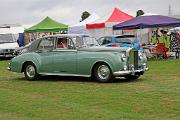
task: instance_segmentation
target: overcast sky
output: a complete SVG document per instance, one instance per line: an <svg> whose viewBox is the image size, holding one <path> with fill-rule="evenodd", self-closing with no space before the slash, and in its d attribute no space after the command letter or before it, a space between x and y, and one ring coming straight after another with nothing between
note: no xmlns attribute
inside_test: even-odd
<svg viewBox="0 0 180 120"><path fill-rule="evenodd" d="M172 11L172 13L176 15L180 15L180 0L0 0L1 1L0 8L0 13L1 17L0 20L0 24L23 24L21 25L30 24L35 24L39 22L47 16L48 16L60 22L71 25L76 23L81 19L81 15L83 11L87 11L90 13L95 13L99 15L100 16L102 16L109 13L114 7L117 7L123 11L131 15L135 16L138 9L142 9L145 13L153 13L165 15L168 15L168 6L171 5Z"/></svg>

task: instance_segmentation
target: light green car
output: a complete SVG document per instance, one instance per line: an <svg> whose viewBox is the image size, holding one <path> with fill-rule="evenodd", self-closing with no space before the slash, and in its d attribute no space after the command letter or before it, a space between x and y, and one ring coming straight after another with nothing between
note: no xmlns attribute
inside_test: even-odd
<svg viewBox="0 0 180 120"><path fill-rule="evenodd" d="M147 60L145 54L139 52L135 49L132 48L106 47L99 46L96 40L88 36L82 35L70 35L60 35L44 37L37 40L33 42L30 46L26 48L26 52L19 55L12 59L9 65L9 70L16 72L24 72L25 78L28 80L34 80L43 75L48 75L71 76L76 76L91 77L95 78L98 82L112 82L115 77L124 77L127 79L138 79L144 72L148 70L147 65Z"/></svg>

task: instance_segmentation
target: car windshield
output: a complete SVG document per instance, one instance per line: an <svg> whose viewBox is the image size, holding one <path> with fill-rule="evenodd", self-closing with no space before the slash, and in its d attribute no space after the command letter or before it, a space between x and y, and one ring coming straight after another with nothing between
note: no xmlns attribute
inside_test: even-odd
<svg viewBox="0 0 180 120"><path fill-rule="evenodd" d="M82 36L84 37L74 37L73 40L74 43L77 48L88 47L99 46L99 45L95 38L87 36Z"/></svg>
<svg viewBox="0 0 180 120"><path fill-rule="evenodd" d="M17 41L14 35L12 34L0 34L0 43L12 43Z"/></svg>

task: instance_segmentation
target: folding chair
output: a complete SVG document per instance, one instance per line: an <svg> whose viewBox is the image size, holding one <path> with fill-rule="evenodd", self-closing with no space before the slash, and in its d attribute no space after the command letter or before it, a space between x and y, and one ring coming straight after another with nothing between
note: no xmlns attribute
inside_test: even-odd
<svg viewBox="0 0 180 120"><path fill-rule="evenodd" d="M157 43L157 47L156 45L155 48L152 49L151 54L153 54L156 58L161 59L167 59L168 57L167 58L167 53L169 49L170 48L166 48L165 45L165 43Z"/></svg>

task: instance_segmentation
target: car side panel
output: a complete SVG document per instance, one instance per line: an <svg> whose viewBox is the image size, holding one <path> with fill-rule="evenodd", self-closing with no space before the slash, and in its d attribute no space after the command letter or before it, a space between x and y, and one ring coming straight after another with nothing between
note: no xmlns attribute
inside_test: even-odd
<svg viewBox="0 0 180 120"><path fill-rule="evenodd" d="M81 76L90 76L92 71L93 66L98 62L103 62L108 64L113 72L118 71L122 69L124 64L122 62L120 58L121 54L122 53L116 52L95 52L81 51L77 51L77 64L76 71L74 74ZM55 73L50 69L53 68L53 63L51 63L51 60L47 58L42 59L42 56L37 53L25 53L27 54L23 54L12 59L11 66L10 64L11 71L17 72L21 72L23 65L26 61L32 62L35 64L38 73L47 73L51 74ZM68 62L67 60L66 66L68 66ZM76 67L74 66L69 66L69 69L71 67ZM45 71L48 70L47 72ZM73 73L68 73L71 74Z"/></svg>
<svg viewBox="0 0 180 120"><path fill-rule="evenodd" d="M76 65L77 67L76 63L77 57L76 59L77 53L77 51L70 50L66 50L64 51L58 51L54 52L54 56L52 57L53 59L53 73L68 74L74 74L78 73L76 71Z"/></svg>
<svg viewBox="0 0 180 120"><path fill-rule="evenodd" d="M77 73L84 75L91 75L91 72L94 65L98 62L102 62L107 63L110 67L112 71L112 72L120 70L121 67L123 66L120 60L120 55L119 53L105 52L91 52L83 51L79 51L77 54Z"/></svg>
<svg viewBox="0 0 180 120"><path fill-rule="evenodd" d="M49 73L47 72L52 72L53 70L53 52L49 52L51 51L47 52L43 52L35 54L34 53L35 56L33 57L37 57L36 58L39 62L38 66L37 64L38 70L39 73L45 72Z"/></svg>
<svg viewBox="0 0 180 120"><path fill-rule="evenodd" d="M13 58L10 63L10 67L9 65L11 71L16 72L22 72L23 67L24 63L29 62L30 62L34 63L37 69L37 71L39 71L39 67L41 63L40 59L38 58L40 58L37 54L31 53L25 53L27 54L22 54L18 56Z"/></svg>

